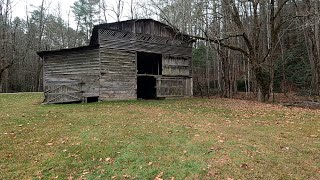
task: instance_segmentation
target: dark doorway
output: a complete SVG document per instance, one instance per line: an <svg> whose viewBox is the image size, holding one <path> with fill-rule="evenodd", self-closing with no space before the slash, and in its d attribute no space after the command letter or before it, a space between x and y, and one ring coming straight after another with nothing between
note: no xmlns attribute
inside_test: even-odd
<svg viewBox="0 0 320 180"><path fill-rule="evenodd" d="M152 76L138 76L137 81L137 98L140 99L156 99L156 78Z"/></svg>
<svg viewBox="0 0 320 180"><path fill-rule="evenodd" d="M99 101L99 97L97 96L93 97L87 97L86 99L86 103L90 103L97 102Z"/></svg>
<svg viewBox="0 0 320 180"><path fill-rule="evenodd" d="M153 53L137 52L137 75L138 73L137 82L137 98L140 99L156 99L156 76L158 75L162 75L162 55Z"/></svg>
<svg viewBox="0 0 320 180"><path fill-rule="evenodd" d="M137 55L137 66L138 74L143 75L143 74L154 75L162 75L162 56L161 54L149 53L142 52L138 52Z"/></svg>

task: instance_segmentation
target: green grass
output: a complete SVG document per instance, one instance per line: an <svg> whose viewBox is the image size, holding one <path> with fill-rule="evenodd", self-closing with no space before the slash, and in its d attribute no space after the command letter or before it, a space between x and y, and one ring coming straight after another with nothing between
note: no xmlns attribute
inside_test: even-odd
<svg viewBox="0 0 320 180"><path fill-rule="evenodd" d="M162 179L219 179L320 179L320 111L295 108L290 109L280 106L247 101L224 99L191 99L152 101L125 101L84 104L50 105L41 105L42 94L18 94L16 95L0 95L0 179L35 179L39 178L50 179L76 179L80 178L93 179L153 179L163 171Z"/></svg>

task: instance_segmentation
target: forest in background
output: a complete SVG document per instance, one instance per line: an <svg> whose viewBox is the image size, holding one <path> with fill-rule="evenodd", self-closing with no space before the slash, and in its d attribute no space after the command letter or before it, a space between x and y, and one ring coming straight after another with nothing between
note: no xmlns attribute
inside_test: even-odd
<svg viewBox="0 0 320 180"><path fill-rule="evenodd" d="M153 0L144 2L131 0L125 2L130 4L129 19L144 18L153 18L167 24L196 39L193 50L194 91L196 95L206 96L217 95L232 98L239 92L254 93L260 101L266 101L273 97L273 93L289 93L293 92L307 96L320 96L320 90L320 2L316 0L165 0ZM42 4L33 11L29 11L26 4L26 18L22 19L12 15L14 0L0 0L0 92L33 92L42 90L42 62L36 53L37 51L76 47L88 44L92 29L94 24L109 22L111 13L117 21L124 20L123 13L124 0L117 0L115 4L111 6L106 0L77 0L71 8L67 19L63 19L60 7L48 7L49 0L42 0ZM75 18L76 28L70 25L73 20Z"/></svg>

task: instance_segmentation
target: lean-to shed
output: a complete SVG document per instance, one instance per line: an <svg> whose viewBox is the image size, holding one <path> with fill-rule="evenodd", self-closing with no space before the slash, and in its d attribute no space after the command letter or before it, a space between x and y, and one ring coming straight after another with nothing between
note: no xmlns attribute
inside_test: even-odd
<svg viewBox="0 0 320 180"><path fill-rule="evenodd" d="M43 60L43 78L45 99L44 103L60 103L82 101L113 100L134 99L151 99L171 97L184 97L193 95L192 74L192 39L186 35L179 33L174 29L167 25L151 19L139 19L98 25L94 27L91 39L89 46L51 51L46 51L38 52L38 54Z"/></svg>

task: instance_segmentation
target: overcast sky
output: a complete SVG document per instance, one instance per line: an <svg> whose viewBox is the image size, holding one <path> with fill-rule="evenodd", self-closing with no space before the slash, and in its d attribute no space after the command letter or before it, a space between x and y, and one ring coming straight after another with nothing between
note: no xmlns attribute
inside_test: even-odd
<svg viewBox="0 0 320 180"><path fill-rule="evenodd" d="M25 18L26 16L26 5L28 6L28 10L29 12L35 9L34 8L33 6L40 6L42 1L43 0L13 0L13 15L21 18ZM71 5L76 1L74 0L47 0L48 3L46 4L50 6L51 12L49 12L55 14L54 9L56 9L58 5L59 2L61 4L61 8L63 12L62 12L64 17L67 18L67 14L69 10Z"/></svg>
<svg viewBox="0 0 320 180"><path fill-rule="evenodd" d="M17 16L21 18L26 18L26 5L28 5L28 11L30 12L35 9L34 6L40 6L42 1L43 0L12 0L13 2L13 16L15 17ZM74 22L74 17L70 9L70 8L76 0L46 0L46 6L50 6L50 9L49 13L52 14L57 15L57 10L58 4L59 2L61 6L62 14L63 17L66 21L68 18L68 14L69 10L71 12L70 17L70 22ZM130 0L123 0L124 2L124 12L122 18L123 20L128 19L129 13L129 6ZM115 4L116 0L106 0L108 7L112 7L113 5L115 8ZM111 22L116 21L114 18L114 14L110 14L108 21Z"/></svg>

